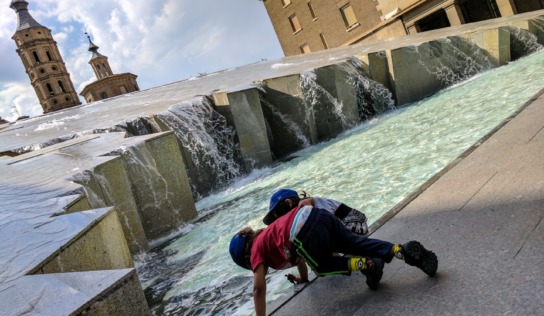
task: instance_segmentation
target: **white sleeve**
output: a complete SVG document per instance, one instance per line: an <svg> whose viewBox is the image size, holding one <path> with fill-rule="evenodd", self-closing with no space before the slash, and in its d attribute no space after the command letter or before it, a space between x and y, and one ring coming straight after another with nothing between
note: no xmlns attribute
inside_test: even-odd
<svg viewBox="0 0 544 316"><path fill-rule="evenodd" d="M317 197L313 197L315 206L317 208L323 209L333 214L337 209L340 205L342 203L335 200L334 200L326 198Z"/></svg>

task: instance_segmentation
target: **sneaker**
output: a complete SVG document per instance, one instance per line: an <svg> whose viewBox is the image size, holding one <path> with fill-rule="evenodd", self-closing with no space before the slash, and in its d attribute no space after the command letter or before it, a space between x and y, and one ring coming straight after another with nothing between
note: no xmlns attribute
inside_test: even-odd
<svg viewBox="0 0 544 316"><path fill-rule="evenodd" d="M366 276L366 283L369 288L373 290L377 289L383 274L384 262L381 258L369 258L367 262L368 268L364 270L361 270L361 273Z"/></svg>
<svg viewBox="0 0 544 316"><path fill-rule="evenodd" d="M394 255L399 259L402 259L409 265L417 267L431 277L434 277L436 273L438 264L437 256L433 252L426 249L424 247L422 244L416 241L410 241L401 246L402 250L398 252Z"/></svg>

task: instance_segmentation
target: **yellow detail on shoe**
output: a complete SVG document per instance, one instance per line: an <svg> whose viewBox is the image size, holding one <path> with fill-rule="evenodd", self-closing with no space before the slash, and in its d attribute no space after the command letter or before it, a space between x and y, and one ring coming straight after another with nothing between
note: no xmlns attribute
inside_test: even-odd
<svg viewBox="0 0 544 316"><path fill-rule="evenodd" d="M404 260L404 256L402 250L403 250L401 246L402 245L394 245L392 251L394 255L397 259Z"/></svg>
<svg viewBox="0 0 544 316"><path fill-rule="evenodd" d="M360 258L354 257L356 258L350 258L349 261L349 265L350 271L364 270L367 269L367 259L358 257Z"/></svg>

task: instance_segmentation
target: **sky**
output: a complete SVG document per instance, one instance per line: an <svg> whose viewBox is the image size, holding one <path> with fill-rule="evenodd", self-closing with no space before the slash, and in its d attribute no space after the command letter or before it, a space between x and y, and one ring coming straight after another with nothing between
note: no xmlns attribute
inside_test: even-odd
<svg viewBox="0 0 544 316"><path fill-rule="evenodd" d="M263 3L258 0L43 0L28 0L30 13L38 23L51 29L77 92L96 79L88 62L91 56L85 30L89 33L93 42L100 47L99 52L107 57L114 73L130 72L138 76L138 85L142 90L200 75L256 62L265 59L278 59L284 56ZM17 16L10 6L11 0L0 0L0 117L12 121L19 115L37 116L42 114L42 109L16 50L15 42L11 39L17 27Z"/></svg>

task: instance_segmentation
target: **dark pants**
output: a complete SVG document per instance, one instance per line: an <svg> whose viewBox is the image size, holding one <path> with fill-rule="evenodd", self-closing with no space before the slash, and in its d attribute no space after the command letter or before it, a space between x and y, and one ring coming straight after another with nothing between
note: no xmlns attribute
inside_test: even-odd
<svg viewBox="0 0 544 316"><path fill-rule="evenodd" d="M391 250L394 244L385 241L363 237L354 233L347 229L343 223L334 215L324 210L314 208L301 230L296 237L293 243L293 249L299 256L303 258L306 262L317 275L321 276L333 274L349 274L348 265L349 257L342 257L332 256L333 252L348 254L352 256L382 258L388 262L391 258Z"/></svg>

